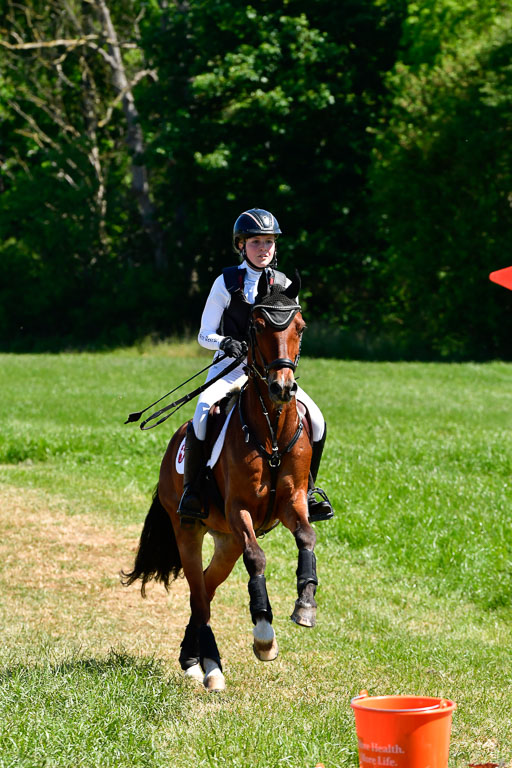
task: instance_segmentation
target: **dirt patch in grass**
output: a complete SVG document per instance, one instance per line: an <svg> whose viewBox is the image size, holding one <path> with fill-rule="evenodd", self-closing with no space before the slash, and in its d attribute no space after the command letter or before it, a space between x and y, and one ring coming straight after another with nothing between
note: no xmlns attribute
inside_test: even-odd
<svg viewBox="0 0 512 768"><path fill-rule="evenodd" d="M119 572L132 566L141 526L114 526L78 514L70 515L62 511L67 505L54 498L49 499L34 491L24 491L3 485L0 489L0 588L2 595L1 619L4 629L13 644L36 633L48 635L49 639L73 642L83 650L89 649L95 653L121 647L134 654L154 654L161 658L177 658L179 646L188 617L188 591L186 581L180 577L174 584L169 596L160 585L149 584L146 600L142 600L136 586L124 588L120 582Z"/></svg>
<svg viewBox="0 0 512 768"><path fill-rule="evenodd" d="M39 650L48 644L52 654L68 655L73 650L96 657L106 654L112 649L143 657L152 656L165 661L177 673L180 645L189 616L189 592L186 580L182 577L174 582L169 593L160 585L150 583L147 587L147 598L142 600L137 584L125 589L121 584L119 572L132 567L142 525L113 524L92 516L67 512L69 501L34 490L24 490L6 485L0 485L0 630L4 639L3 662L22 658L27 663L37 663ZM241 564L224 584L219 587L212 606L212 622L225 667L229 672L238 663L260 668L252 653L252 625L248 608L247 575ZM272 599L279 624L290 624L288 617L295 596L273 593ZM208 536L205 541L205 563L212 552L213 542ZM279 660L272 666L277 674L281 665Z"/></svg>

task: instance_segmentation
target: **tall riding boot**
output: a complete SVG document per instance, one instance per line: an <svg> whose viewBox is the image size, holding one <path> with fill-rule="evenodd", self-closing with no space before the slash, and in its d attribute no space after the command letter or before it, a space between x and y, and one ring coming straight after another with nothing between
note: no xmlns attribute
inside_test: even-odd
<svg viewBox="0 0 512 768"><path fill-rule="evenodd" d="M178 512L181 518L203 519L208 516L204 512L201 494L201 484L206 462L204 454L204 442L198 439L195 434L192 422L189 422L187 429L185 448L184 471L184 491L179 505Z"/></svg>
<svg viewBox="0 0 512 768"><path fill-rule="evenodd" d="M334 511L326 494L322 489L315 487L316 478L317 476L326 439L326 426L323 435L320 441L313 442L312 447L312 456L311 460L308 493L308 509L310 522L314 522L331 519L334 515ZM316 498L317 496L321 499Z"/></svg>

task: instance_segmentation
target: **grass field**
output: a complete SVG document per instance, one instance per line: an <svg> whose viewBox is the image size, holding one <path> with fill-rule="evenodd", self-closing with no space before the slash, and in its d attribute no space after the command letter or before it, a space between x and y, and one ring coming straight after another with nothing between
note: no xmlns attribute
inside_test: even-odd
<svg viewBox="0 0 512 768"><path fill-rule="evenodd" d="M211 696L182 680L177 658L188 611L188 592L181 578L169 594L154 585L143 602L136 588L123 589L117 572L130 565L166 444L175 428L192 413L193 403L160 428L142 434L136 425L123 425L126 415L152 401L209 362L182 349L161 346L106 354L0 355L0 678L0 768L156 768L200 766L246 768L299 768L357 766L357 744L350 699L365 687L373 694L411 693L453 698L458 706L453 719L450 768L488 762L512 762L512 531L512 366L499 363L483 365L390 364L301 359L301 385L322 405L328 424L328 443L320 478L336 508L336 520L317 524L318 622L314 630L299 629L289 621L295 597L296 549L292 537L280 528L261 541L267 555L267 579L281 654L275 662L263 665L253 657L246 574L241 562L215 598L212 621L223 659L228 687L224 694Z"/></svg>

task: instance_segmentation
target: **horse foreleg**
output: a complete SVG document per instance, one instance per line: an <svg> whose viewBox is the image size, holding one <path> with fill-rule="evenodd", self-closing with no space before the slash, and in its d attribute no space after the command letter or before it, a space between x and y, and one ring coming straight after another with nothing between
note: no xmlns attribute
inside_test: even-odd
<svg viewBox="0 0 512 768"><path fill-rule="evenodd" d="M262 661L272 661L278 656L278 647L274 630L272 626L273 616L268 596L264 572L266 564L265 554L257 542L249 512L241 512L241 538L243 542L243 560L250 577L248 585L251 617L254 625L253 634L253 650L258 659Z"/></svg>
<svg viewBox="0 0 512 768"><path fill-rule="evenodd" d="M316 558L313 550L316 542L316 534L308 522L298 527L294 534L298 548L297 587L298 596L291 618L298 626L313 627L316 622L316 611L317 605L315 599L316 588L318 584L316 569Z"/></svg>
<svg viewBox="0 0 512 768"><path fill-rule="evenodd" d="M210 601L213 600L217 587L225 581L231 573L234 566L242 553L242 548L240 542L231 534L215 532L212 534L215 543L215 547L212 558L204 573L205 586Z"/></svg>

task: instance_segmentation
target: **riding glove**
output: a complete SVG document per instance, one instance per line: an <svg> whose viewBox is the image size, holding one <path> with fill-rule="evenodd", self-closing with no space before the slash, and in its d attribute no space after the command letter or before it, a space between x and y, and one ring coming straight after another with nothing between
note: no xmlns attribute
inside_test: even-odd
<svg viewBox="0 0 512 768"><path fill-rule="evenodd" d="M220 343L220 348L228 357L232 357L234 358L244 356L247 352L247 346L245 342L241 342L231 337L227 336Z"/></svg>

